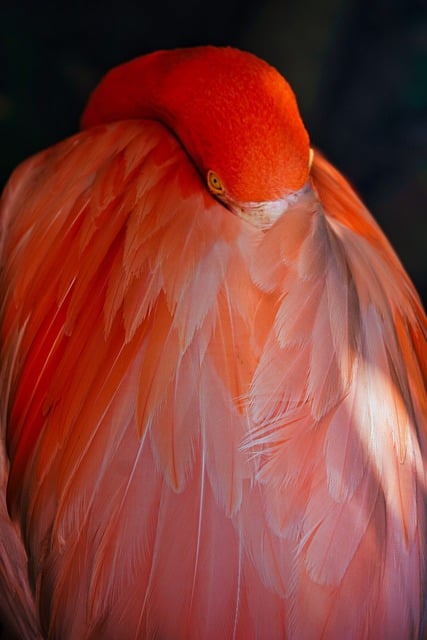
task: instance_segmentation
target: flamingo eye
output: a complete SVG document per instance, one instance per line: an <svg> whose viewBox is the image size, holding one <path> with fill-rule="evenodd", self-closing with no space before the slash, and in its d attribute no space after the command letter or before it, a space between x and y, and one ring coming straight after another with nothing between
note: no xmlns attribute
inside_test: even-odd
<svg viewBox="0 0 427 640"><path fill-rule="evenodd" d="M207 183L210 191L215 195L222 195L226 192L223 184L221 180L217 174L213 170L209 170L207 174Z"/></svg>

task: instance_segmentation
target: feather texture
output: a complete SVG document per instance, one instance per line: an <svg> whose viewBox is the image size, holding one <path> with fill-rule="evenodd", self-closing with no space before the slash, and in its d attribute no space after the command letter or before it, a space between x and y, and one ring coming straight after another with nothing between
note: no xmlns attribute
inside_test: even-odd
<svg viewBox="0 0 427 640"><path fill-rule="evenodd" d="M6 615L12 592L19 594L12 615L22 621L21 637L100 638L419 638L423 603L425 597L426 319L411 284L377 226L347 184L320 155L315 155L311 186L268 231L255 230L211 198L178 142L158 123L135 120L87 130L28 161L16 171L2 199L2 435L1 470L13 524L3 503L0 526L8 559L19 568L13 578L5 560L0 566L1 605Z"/></svg>

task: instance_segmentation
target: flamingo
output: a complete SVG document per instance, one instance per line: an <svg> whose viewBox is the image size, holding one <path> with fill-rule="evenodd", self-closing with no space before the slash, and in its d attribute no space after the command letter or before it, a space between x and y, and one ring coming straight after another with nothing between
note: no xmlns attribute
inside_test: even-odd
<svg viewBox="0 0 427 640"><path fill-rule="evenodd" d="M388 241L347 181L310 143L291 88L273 67L251 54L231 48L201 47L151 53L111 70L94 91L82 116L82 131L22 163L11 176L1 200L1 290L0 609L11 633L22 639L115 639L409 640L424 637L426 607L426 426L427 322L419 298Z"/></svg>

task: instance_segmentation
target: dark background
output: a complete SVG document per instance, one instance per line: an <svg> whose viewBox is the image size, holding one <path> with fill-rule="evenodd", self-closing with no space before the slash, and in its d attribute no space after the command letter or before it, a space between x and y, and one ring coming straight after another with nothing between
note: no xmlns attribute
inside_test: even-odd
<svg viewBox="0 0 427 640"><path fill-rule="evenodd" d="M296 92L301 111L312 140L353 183L386 232L426 303L427 297L427 0L269 0L216 0L206 3L195 0L138 2L127 0L112 3L75 0L68 3L38 1L0 0L0 185L4 184L13 167L28 155L73 133L89 92L107 69L130 58L155 49L204 44L232 45L252 51L276 66L290 82Z"/></svg>

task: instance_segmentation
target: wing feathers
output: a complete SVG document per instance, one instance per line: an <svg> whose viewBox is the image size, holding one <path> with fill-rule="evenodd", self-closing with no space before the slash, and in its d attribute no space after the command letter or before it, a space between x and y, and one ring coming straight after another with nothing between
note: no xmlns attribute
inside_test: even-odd
<svg viewBox="0 0 427 640"><path fill-rule="evenodd" d="M407 637L418 635L423 592L425 517L426 394L426 322L415 293L381 232L343 179L320 157L313 159L313 186L266 232L251 228L209 197L176 140L158 124L134 121L87 131L28 162L13 179L5 196L2 325L2 380L10 381L2 414L10 416L7 434L10 459L9 500L23 527L36 608L48 637L199 637L262 638L314 638Z"/></svg>

